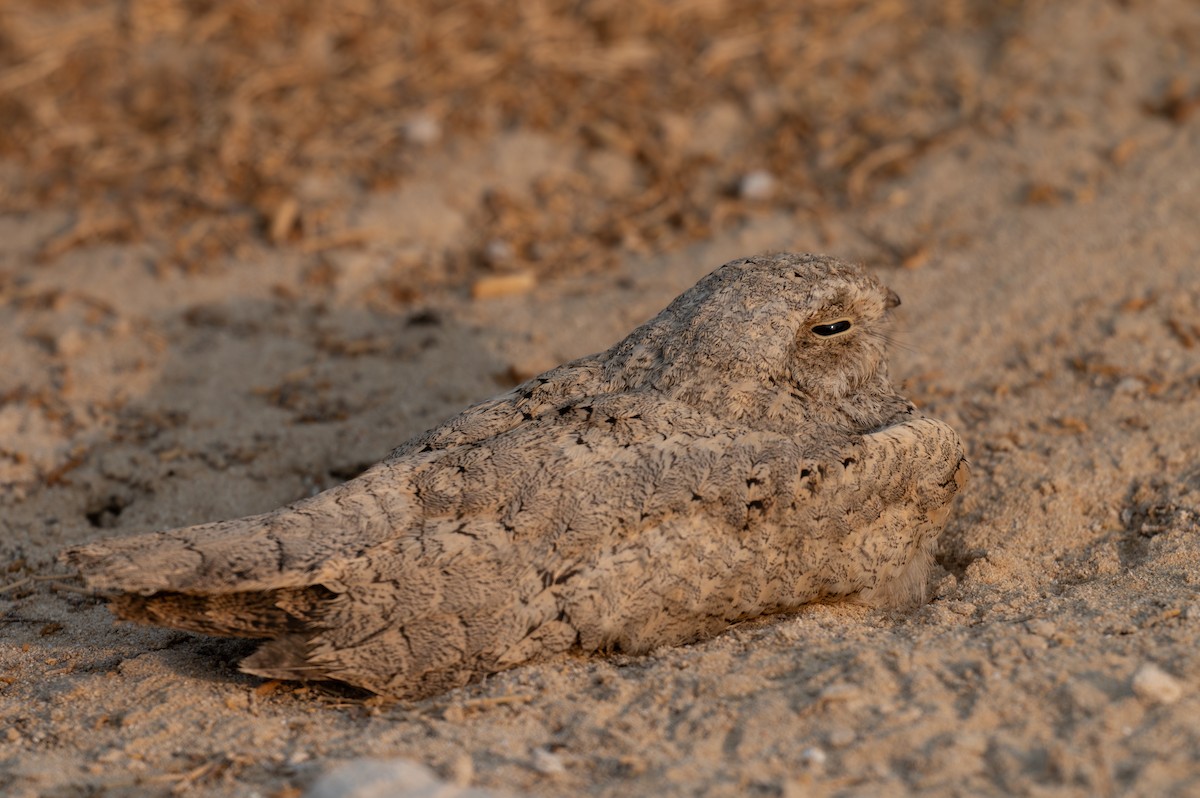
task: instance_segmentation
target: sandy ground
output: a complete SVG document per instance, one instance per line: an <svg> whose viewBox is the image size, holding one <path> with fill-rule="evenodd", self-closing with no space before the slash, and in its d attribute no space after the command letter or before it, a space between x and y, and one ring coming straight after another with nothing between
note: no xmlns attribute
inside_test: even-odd
<svg viewBox="0 0 1200 798"><path fill-rule="evenodd" d="M975 91L970 118L903 152L906 168L856 187L862 198L815 214L763 203L706 238L681 238L643 255L628 251L605 268L560 275L518 271L517 290L491 297L499 273L469 273L414 294L406 289L425 252L449 250L472 230L471 208L495 185L521 197L549 176L580 170L597 157L549 131L519 128L481 138L446 136L394 187L358 190L327 223L348 243L311 248L247 244L210 270L156 270L156 242L87 240L46 257L46 245L73 224L70 208L46 206L0 217L0 792L15 796L172 795L299 796L341 763L366 758L420 762L451 785L534 795L1200 795L1200 112L1200 8L1185 2L1034 4L1011 20L1003 52L977 34L945 39L913 68L937 68L949 52ZM905 300L891 370L918 403L962 432L974 473L944 536L932 602L915 612L891 614L832 604L743 625L712 640L639 658L579 658L519 669L429 701L396 705L330 686L268 683L235 672L246 644L118 623L54 561L63 545L263 511L349 478L403 440L473 402L568 358L606 347L706 272L732 258L770 249L818 250L871 265Z"/></svg>

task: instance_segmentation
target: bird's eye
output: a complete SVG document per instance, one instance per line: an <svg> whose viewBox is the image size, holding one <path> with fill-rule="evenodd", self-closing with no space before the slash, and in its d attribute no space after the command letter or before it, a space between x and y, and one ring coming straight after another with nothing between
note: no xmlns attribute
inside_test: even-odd
<svg viewBox="0 0 1200 798"><path fill-rule="evenodd" d="M850 321L844 319L829 323L816 325L812 327L812 331L817 335L825 337L829 337L843 333L850 329L852 325Z"/></svg>

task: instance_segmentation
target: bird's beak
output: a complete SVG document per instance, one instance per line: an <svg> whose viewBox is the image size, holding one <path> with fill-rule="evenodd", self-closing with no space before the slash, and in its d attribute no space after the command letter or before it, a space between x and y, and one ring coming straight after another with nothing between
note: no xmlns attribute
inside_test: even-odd
<svg viewBox="0 0 1200 798"><path fill-rule="evenodd" d="M895 291L888 289L887 296L885 304L887 309L893 309L901 305L901 300L899 296Z"/></svg>

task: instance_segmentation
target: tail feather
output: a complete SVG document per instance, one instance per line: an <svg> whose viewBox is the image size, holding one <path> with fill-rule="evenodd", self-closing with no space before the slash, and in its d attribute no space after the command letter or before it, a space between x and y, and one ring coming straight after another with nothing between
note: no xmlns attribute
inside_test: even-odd
<svg viewBox="0 0 1200 798"><path fill-rule="evenodd" d="M110 599L110 608L119 618L142 623L165 626L208 635L259 638L264 638L310 631L313 622L319 615L322 607L335 594L321 587L303 589L202 595L165 592L144 596L136 594L122 594Z"/></svg>
<svg viewBox="0 0 1200 798"><path fill-rule="evenodd" d="M151 596L156 593L235 593L281 589L336 582L343 563L396 534L398 524L413 516L410 498L388 481L396 477L384 473L389 466L377 466L351 482L269 513L126 538L103 541L69 549L61 556L78 569L89 587Z"/></svg>
<svg viewBox="0 0 1200 798"><path fill-rule="evenodd" d="M242 672L270 679L299 680L321 680L331 677L325 667L312 661L313 645L308 634L289 634L266 642L257 648L252 654L241 661L239 668Z"/></svg>

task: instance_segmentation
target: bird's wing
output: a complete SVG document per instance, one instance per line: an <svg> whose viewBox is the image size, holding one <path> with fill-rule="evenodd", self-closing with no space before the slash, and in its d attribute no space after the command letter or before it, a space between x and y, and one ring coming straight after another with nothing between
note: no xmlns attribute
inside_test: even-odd
<svg viewBox="0 0 1200 798"><path fill-rule="evenodd" d="M623 475L620 455L611 459L619 465L606 478L625 485L622 503L597 508L601 517L624 519L609 535L589 533L586 523L555 536L556 572L575 575L552 590L576 630L583 649L612 648L636 652L718 631L732 621L796 607L822 597L854 597L876 605L905 605L922 598L934 547L953 498L967 479L962 444L948 425L918 417L867 435L816 436L800 442L753 430L702 430L688 441L687 424L673 425L685 439L668 438L639 454Z"/></svg>
<svg viewBox="0 0 1200 798"><path fill-rule="evenodd" d="M633 520L632 516L605 516L608 510L639 503L650 484L630 482L637 469L653 469L659 442L674 433L674 451L720 430L688 407L644 395L637 397L612 396L555 405L542 403L535 414L527 409L520 423L490 435L475 430L469 444L424 445L402 455L395 455L340 486L265 514L103 541L70 549L63 554L93 588L146 595L164 591L198 594L282 589L321 584L335 590L373 557L388 554L423 561L444 551L526 548L530 540L554 534L556 514L590 516L589 528L613 529ZM454 428L464 429L477 414L468 412ZM667 433L670 422L684 428L682 432Z"/></svg>
<svg viewBox="0 0 1200 798"><path fill-rule="evenodd" d="M355 558L374 545L420 528L422 508L405 482L409 473L435 462L448 450L470 447L479 442L505 435L576 394L594 378L596 355L560 366L515 388L511 392L473 406L427 432L401 445L382 463L343 485L268 513L89 544L65 550L63 559L78 569L92 588L149 595L163 590L190 593L281 589L335 580L339 564L346 558Z"/></svg>
<svg viewBox="0 0 1200 798"><path fill-rule="evenodd" d="M511 391L478 403L427 431L398 446L389 456L388 461L401 459L422 451L439 450L471 445L513 430L547 411L569 403L575 398L595 393L603 363L603 352L575 360L552 369L515 387Z"/></svg>

